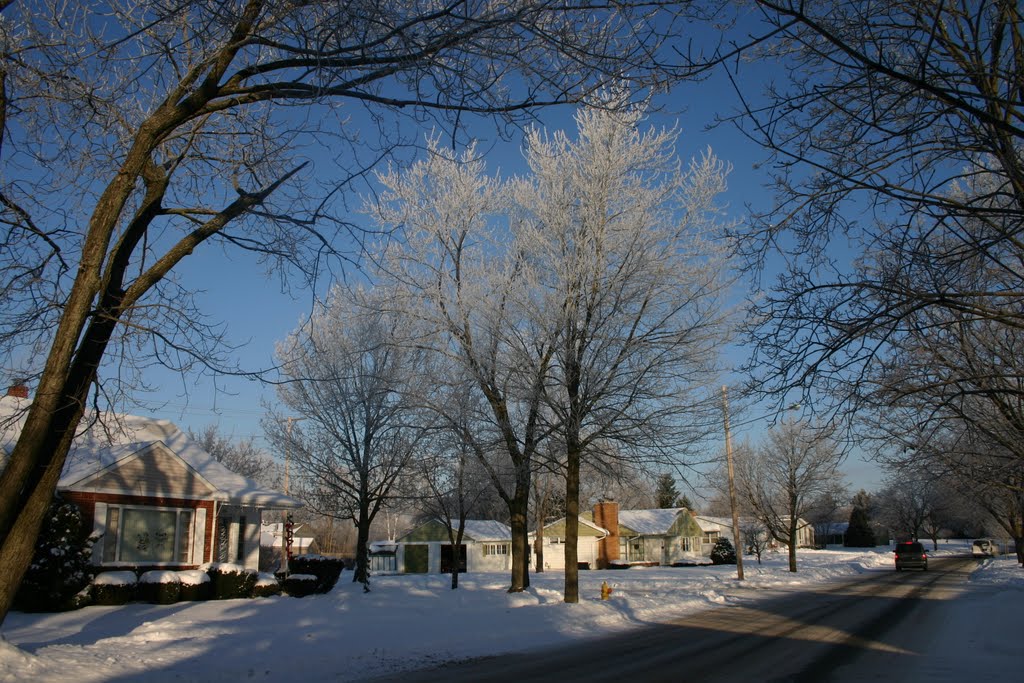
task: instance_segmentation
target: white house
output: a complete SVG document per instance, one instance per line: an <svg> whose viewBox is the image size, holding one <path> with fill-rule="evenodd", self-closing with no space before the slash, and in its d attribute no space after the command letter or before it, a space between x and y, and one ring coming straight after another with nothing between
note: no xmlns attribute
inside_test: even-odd
<svg viewBox="0 0 1024 683"><path fill-rule="evenodd" d="M719 536L729 539L735 547L731 517L722 517L702 515L694 515L702 531L701 547L703 555L708 556ZM788 545L767 538L767 531L763 523L751 517L741 517L739 521L741 536L748 535L754 531L766 539L767 548L774 548ZM813 526L801 518L798 518L797 547L814 547L815 541L815 532Z"/></svg>
<svg viewBox="0 0 1024 683"><path fill-rule="evenodd" d="M580 565L584 565L588 568L597 568L600 542L609 536L609 531L587 519L580 517L578 528L577 559ZM544 526L542 539L543 565L545 570L563 570L565 566L565 517ZM537 548L536 544L537 536L536 532L531 532L529 536L531 546L536 554Z"/></svg>
<svg viewBox="0 0 1024 683"><path fill-rule="evenodd" d="M507 571L511 569L511 529L505 524L492 520L466 520L461 546L457 550L453 548L446 525L437 519L428 521L395 539L395 566L397 571L407 573L450 573L455 566L461 572Z"/></svg>

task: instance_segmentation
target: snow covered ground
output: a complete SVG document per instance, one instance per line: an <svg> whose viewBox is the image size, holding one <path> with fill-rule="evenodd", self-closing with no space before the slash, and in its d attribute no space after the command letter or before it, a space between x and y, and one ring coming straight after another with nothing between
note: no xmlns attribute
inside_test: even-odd
<svg viewBox="0 0 1024 683"><path fill-rule="evenodd" d="M569 606L561 601L562 579L559 573L533 574L528 592L508 595L505 574L462 575L458 591L450 591L448 576L411 575L374 577L369 595L352 585L347 572L331 594L296 599L287 597L160 605L132 604L121 607L91 607L70 613L38 615L11 613L3 625L4 642L0 642L0 681L64 682L133 681L224 681L248 679L279 681L349 680L393 674L446 661L529 649L589 638L685 615L710 606L749 601L776 588L810 585L868 572L892 572L892 554L886 547L870 551L831 550L799 552L799 573L788 573L785 554L768 554L762 567L747 557L745 586L739 587L733 566L639 569L581 572L581 603ZM965 592L959 600L960 618L935 645L936 657L949 651L949 639L958 638L995 657L986 661L985 677L1015 680L1024 658L1020 648L1019 623L1024 610L1024 574L1012 557L983 561L971 579L980 589ZM937 555L965 551L967 546L955 543L942 544ZM607 581L614 591L609 601L599 601L601 581Z"/></svg>

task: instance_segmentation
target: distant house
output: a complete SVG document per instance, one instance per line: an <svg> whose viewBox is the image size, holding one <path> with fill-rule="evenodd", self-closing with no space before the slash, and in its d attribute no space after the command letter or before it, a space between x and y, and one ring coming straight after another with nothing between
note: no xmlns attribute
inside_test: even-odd
<svg viewBox="0 0 1024 683"><path fill-rule="evenodd" d="M299 500L264 487L227 469L171 422L130 415L94 413L83 421L84 432L75 437L56 490L65 500L76 503L99 539L93 547L92 564L102 568L130 567L193 568L207 562L231 562L258 569L262 515L267 510L293 510L303 506ZM0 398L0 451L5 462L20 433L29 399L10 395Z"/></svg>
<svg viewBox="0 0 1024 683"><path fill-rule="evenodd" d="M284 523L280 521L268 521L264 520L261 526L260 540L261 550L275 558L280 558L284 535ZM313 554L318 552L314 535L305 524L294 524L292 531L291 556L307 554Z"/></svg>
<svg viewBox="0 0 1024 683"><path fill-rule="evenodd" d="M659 509L622 510L618 512L619 561L630 563L655 563L660 565L693 562L701 559L701 529L687 508L666 508Z"/></svg>
<svg viewBox="0 0 1024 683"><path fill-rule="evenodd" d="M587 519L580 518L578 529L577 558L580 565L584 565L588 568L596 568L598 564L599 548L601 541L609 536L610 532ZM543 563L545 570L562 570L565 566L565 517L544 526L542 539ZM536 532L532 532L529 537L535 554L537 549L537 543Z"/></svg>
<svg viewBox="0 0 1024 683"><path fill-rule="evenodd" d="M455 567L460 572L504 571L511 569L511 529L505 524L492 520L466 520L462 543L457 549L453 548L449 538L447 526L439 520L430 520L395 539L395 568L402 573L450 573Z"/></svg>
<svg viewBox="0 0 1024 683"><path fill-rule="evenodd" d="M839 522L835 521L832 522L826 522L814 525L815 539L815 544L820 547L825 547L829 545L844 545L846 533L848 529L849 525L848 521Z"/></svg>
<svg viewBox="0 0 1024 683"><path fill-rule="evenodd" d="M697 561L700 557L700 544L701 530L687 509L683 508L628 510L619 510L616 501L602 501L594 505L593 511L580 516L578 551L579 562L593 568L602 569L616 563L638 563L664 565ZM544 527L544 567L564 568L564 554L559 556L558 543L564 543L564 517Z"/></svg>
<svg viewBox="0 0 1024 683"><path fill-rule="evenodd" d="M703 554L708 556L718 538L726 538L735 545L731 517L719 517L696 514L695 518L702 531L701 545ZM762 523L753 518L741 517L739 521L741 535L749 535L754 528L766 540L763 547L772 548L788 545L773 540L767 537L767 531ZM797 542L797 547L813 548L815 544L815 531L812 525L802 519L798 519Z"/></svg>

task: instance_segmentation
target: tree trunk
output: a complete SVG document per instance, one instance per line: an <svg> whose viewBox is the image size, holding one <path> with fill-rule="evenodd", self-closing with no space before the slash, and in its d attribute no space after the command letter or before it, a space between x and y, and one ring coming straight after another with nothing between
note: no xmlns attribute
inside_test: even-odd
<svg viewBox="0 0 1024 683"><path fill-rule="evenodd" d="M547 494L545 494L536 511L536 529L534 550L535 554L535 572L540 573L544 571L544 553L543 549L544 531L544 522Z"/></svg>
<svg viewBox="0 0 1024 683"><path fill-rule="evenodd" d="M528 471L524 480L521 472L517 474L515 493L508 501L510 516L510 524L512 533L511 584L507 592L523 592L529 585L528 507L530 479Z"/></svg>
<svg viewBox="0 0 1024 683"><path fill-rule="evenodd" d="M789 533L789 571L795 573L797 572L797 539L798 523L797 518L794 514L791 518Z"/></svg>
<svg viewBox="0 0 1024 683"><path fill-rule="evenodd" d="M0 479L0 624L4 620L32 558L35 544L47 510L53 497L78 425L83 415L89 392L96 378L97 369L109 342L119 314L111 313L103 317L96 313L85 331L77 348L54 342L35 397L28 411L22 431ZM66 329L63 325L57 331Z"/></svg>
<svg viewBox="0 0 1024 683"><path fill-rule="evenodd" d="M364 592L369 592L370 588L369 556L368 551L370 525L371 521L367 504L361 504L359 512L359 516L357 520L357 533L355 569L352 581L363 584Z"/></svg>
<svg viewBox="0 0 1024 683"><path fill-rule="evenodd" d="M566 511L565 522L566 535L565 544L565 570L564 603L579 603L578 562L578 528L580 472L580 451L578 440L574 438L566 440L571 444L567 449L566 493L565 507Z"/></svg>

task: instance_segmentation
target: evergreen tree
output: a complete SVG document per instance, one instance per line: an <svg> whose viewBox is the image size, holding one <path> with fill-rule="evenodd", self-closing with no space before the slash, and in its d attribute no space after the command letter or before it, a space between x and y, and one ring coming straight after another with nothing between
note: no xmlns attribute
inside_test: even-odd
<svg viewBox="0 0 1024 683"><path fill-rule="evenodd" d="M728 538L720 537L716 542L711 552L710 557L712 563L716 565L727 564L736 564L737 560L736 553L732 543Z"/></svg>
<svg viewBox="0 0 1024 683"><path fill-rule="evenodd" d="M64 501L57 495L51 504L36 544L32 562L23 579L15 598L15 608L27 612L60 611L80 607L75 598L91 581L90 561L92 545L96 539L90 536L78 507L72 503Z"/></svg>
<svg viewBox="0 0 1024 683"><path fill-rule="evenodd" d="M671 474L665 473L658 476L655 496L657 508L663 509L677 507L676 503L679 496L675 481Z"/></svg>
<svg viewBox="0 0 1024 683"><path fill-rule="evenodd" d="M874 547L876 544L875 536L871 526L869 516L866 508L861 506L855 506L850 514L849 525L845 536L844 545L847 547Z"/></svg>

